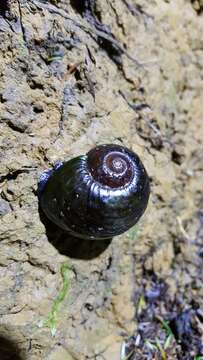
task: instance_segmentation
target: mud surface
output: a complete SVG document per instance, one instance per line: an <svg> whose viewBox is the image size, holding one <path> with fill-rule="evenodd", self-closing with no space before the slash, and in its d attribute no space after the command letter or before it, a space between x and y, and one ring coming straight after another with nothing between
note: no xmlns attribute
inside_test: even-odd
<svg viewBox="0 0 203 360"><path fill-rule="evenodd" d="M1 242L0 255L0 339L1 359L36 360L81 360L86 359L105 360L169 359L200 360L203 350L203 207L202 197L203 175L203 127L203 36L202 1L178 0L174 1L152 0L65 0L39 1L7 0L0 7L0 235ZM44 221L39 212L37 194L37 180L42 171L53 166L55 162L85 153L96 144L112 142L125 145L139 154L150 174L152 193L148 210L137 227L109 242L92 243L71 239Z"/></svg>

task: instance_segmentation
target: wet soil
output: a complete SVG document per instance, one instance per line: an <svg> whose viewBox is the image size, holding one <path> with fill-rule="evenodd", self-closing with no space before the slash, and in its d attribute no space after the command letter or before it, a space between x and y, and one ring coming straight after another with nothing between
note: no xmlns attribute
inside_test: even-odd
<svg viewBox="0 0 203 360"><path fill-rule="evenodd" d="M59 360L107 359L113 360L162 359L201 360L203 355L203 178L203 125L203 36L202 1L126 0L54 0L50 1L36 0L8 0L0 4L0 272L0 359ZM96 243L73 239L44 221L40 213L37 195L37 182L40 174L60 160L83 154L96 145L104 143L115 143L127 146L139 154L149 173L151 182L151 196L147 211L137 226L128 232L109 241Z"/></svg>

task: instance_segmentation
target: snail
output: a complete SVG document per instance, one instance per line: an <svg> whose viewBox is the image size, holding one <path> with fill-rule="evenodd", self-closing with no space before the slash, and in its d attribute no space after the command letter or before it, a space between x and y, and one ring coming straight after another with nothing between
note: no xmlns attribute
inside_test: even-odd
<svg viewBox="0 0 203 360"><path fill-rule="evenodd" d="M146 171L139 157L132 151L125 147L114 144L96 146L85 155L79 156L63 163L57 163L53 170L50 170L43 173L39 181L39 199L41 207L46 216L54 223L74 236L85 239L99 240L100 239L109 239L126 231L134 225L135 225L146 209L150 192L149 179Z"/></svg>

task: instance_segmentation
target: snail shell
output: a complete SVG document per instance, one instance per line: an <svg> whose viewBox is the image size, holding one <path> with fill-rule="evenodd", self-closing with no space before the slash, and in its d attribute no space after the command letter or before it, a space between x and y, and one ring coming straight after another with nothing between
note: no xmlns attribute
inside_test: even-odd
<svg viewBox="0 0 203 360"><path fill-rule="evenodd" d="M46 183L41 187L42 191L40 198L40 205L47 217L61 228L69 232L74 236L86 239L107 239L124 232L137 223L137 222L146 209L150 193L149 180L147 173L139 157L132 151L122 146L111 144L98 146L89 151L86 155L74 158L64 163L54 171L51 171L49 175L46 179Z"/></svg>

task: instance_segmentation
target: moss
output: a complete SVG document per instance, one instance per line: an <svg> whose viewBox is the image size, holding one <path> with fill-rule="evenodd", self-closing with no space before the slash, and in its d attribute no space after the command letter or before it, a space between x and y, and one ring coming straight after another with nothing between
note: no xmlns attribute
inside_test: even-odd
<svg viewBox="0 0 203 360"><path fill-rule="evenodd" d="M70 267L67 263L63 263L60 269L61 274L62 278L63 284L62 288L59 293L55 300L53 302L52 307L47 319L43 322L43 325L49 327L51 331L52 336L55 336L57 325L57 319L61 304L64 300L68 292L70 284L70 280L72 272Z"/></svg>

